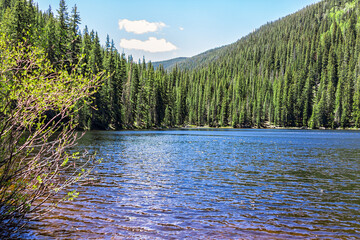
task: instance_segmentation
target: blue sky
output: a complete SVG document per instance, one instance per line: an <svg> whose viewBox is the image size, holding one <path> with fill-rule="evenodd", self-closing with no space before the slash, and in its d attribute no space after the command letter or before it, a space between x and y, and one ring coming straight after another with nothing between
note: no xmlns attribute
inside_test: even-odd
<svg viewBox="0 0 360 240"><path fill-rule="evenodd" d="M86 25L99 33L101 44L105 44L107 34L113 39L118 50L134 57L135 60L145 56L146 60L156 61L169 59L177 57L190 57L210 49L232 43L264 24L278 19L294 12L308 5L318 2L320 0L101 0L66 0L68 10L70 13L72 8L76 3L82 20L81 30ZM50 4L54 13L59 5L59 0L33 0L38 3L41 10L47 10Z"/></svg>

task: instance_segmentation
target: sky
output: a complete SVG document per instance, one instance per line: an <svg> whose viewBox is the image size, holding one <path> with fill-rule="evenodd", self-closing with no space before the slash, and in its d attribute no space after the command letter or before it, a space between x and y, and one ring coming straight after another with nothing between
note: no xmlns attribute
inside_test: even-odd
<svg viewBox="0 0 360 240"><path fill-rule="evenodd" d="M107 34L113 40L119 52L123 52L127 55L132 55L135 60L144 58L148 61L160 61L180 57L190 57L211 49L232 43L245 36L254 30L265 24L295 12L311 4L318 2L320 0L66 0L69 13L76 3L81 17L81 30L87 25L90 31L92 29L98 32L102 45L105 45ZM33 0L39 4L40 9L45 11L50 7L55 14L59 4L59 0Z"/></svg>

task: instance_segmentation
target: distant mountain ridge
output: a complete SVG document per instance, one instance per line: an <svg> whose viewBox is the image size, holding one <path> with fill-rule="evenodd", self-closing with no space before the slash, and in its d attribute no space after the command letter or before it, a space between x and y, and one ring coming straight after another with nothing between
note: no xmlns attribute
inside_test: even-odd
<svg viewBox="0 0 360 240"><path fill-rule="evenodd" d="M199 54L192 57L181 57L167 60L163 61L153 62L152 65L153 65L155 69L161 65L163 66L165 70L170 71L176 66L180 69L183 70L187 69L190 70L203 66L210 62L215 61L218 59L219 55L223 50L223 49L228 47L234 43L231 44L222 46L217 48L211 49Z"/></svg>
<svg viewBox="0 0 360 240"><path fill-rule="evenodd" d="M159 67L161 65L167 70L169 70L176 66L178 64L183 62L189 58L186 57L178 57L180 58L176 58L162 61L152 62L152 66L153 65L155 69Z"/></svg>

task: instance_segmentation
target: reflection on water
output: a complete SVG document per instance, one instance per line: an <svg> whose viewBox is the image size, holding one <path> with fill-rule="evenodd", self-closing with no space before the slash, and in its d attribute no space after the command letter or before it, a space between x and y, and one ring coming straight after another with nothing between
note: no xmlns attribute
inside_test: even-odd
<svg viewBox="0 0 360 240"><path fill-rule="evenodd" d="M254 130L170 130L160 131L89 132L80 142L79 148L86 148L98 152L98 157L103 159L102 164L97 167L90 177L95 180L79 184L80 197L76 201L63 203L56 210L40 221L32 223L23 237L44 239L52 238L159 239L275 239L360 238L360 132L354 131Z"/></svg>

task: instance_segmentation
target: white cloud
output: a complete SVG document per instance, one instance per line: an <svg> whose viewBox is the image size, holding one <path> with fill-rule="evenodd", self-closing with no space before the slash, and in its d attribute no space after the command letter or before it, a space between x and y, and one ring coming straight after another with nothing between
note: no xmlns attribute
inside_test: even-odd
<svg viewBox="0 0 360 240"><path fill-rule="evenodd" d="M179 30L182 31L185 29L183 27L179 27Z"/></svg>
<svg viewBox="0 0 360 240"><path fill-rule="evenodd" d="M122 19L120 20L119 21L119 28L120 30L125 29L125 31L130 32L137 34L142 34L150 32L155 32L161 29L166 26L166 24L162 22L149 22L145 20L132 21L127 19Z"/></svg>
<svg viewBox="0 0 360 240"><path fill-rule="evenodd" d="M165 39L158 39L154 37L151 37L147 40L143 41L135 39L131 39L129 40L125 39L121 39L120 44L121 47L127 49L143 50L151 53L166 52L173 51L177 49L177 47L173 44Z"/></svg>

